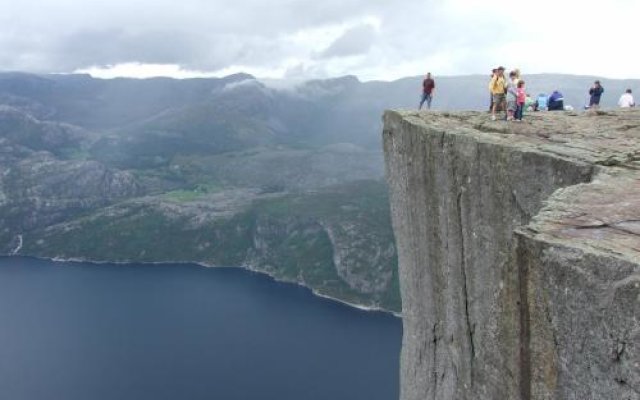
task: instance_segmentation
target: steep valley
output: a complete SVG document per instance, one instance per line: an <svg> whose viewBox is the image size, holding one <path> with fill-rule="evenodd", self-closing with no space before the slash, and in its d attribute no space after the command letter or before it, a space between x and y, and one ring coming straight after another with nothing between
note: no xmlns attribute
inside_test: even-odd
<svg viewBox="0 0 640 400"><path fill-rule="evenodd" d="M42 77L26 75L5 76L0 81L5 101L0 111L0 251L5 254L105 262L193 262L213 266L241 266L310 287L319 294L366 307L400 312L395 246L391 229L386 186L383 180L382 152L375 144L375 134L361 127L339 136L324 121L322 129L309 120L298 121L302 115L325 121L327 108L300 96L272 91L246 75L199 82L149 81L99 81L84 77ZM343 81L313 84L314 90L327 89L327 97L340 96ZM158 98L142 92L141 105L128 98L135 95L126 87L142 85ZM86 108L106 96L111 101ZM296 109L282 112L287 103Z"/></svg>

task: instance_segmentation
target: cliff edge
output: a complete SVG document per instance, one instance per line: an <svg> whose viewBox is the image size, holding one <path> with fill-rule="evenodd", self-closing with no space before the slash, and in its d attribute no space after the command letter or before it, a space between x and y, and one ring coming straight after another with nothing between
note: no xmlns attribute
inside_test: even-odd
<svg viewBox="0 0 640 400"><path fill-rule="evenodd" d="M528 115L524 123L491 122L484 113L428 113L389 111L384 116L384 144L387 176L390 188L392 218L398 249L404 328L401 368L401 400L447 399L640 399L640 110L592 113L539 113Z"/></svg>

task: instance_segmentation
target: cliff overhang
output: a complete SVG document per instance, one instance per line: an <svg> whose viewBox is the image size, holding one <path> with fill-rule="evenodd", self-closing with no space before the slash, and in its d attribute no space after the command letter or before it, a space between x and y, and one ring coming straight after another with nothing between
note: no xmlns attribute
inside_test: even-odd
<svg viewBox="0 0 640 400"><path fill-rule="evenodd" d="M485 113L428 113L389 111L384 115L384 144L394 230L398 247L404 326L401 374L401 399L640 399L640 112L636 110L590 113L534 113L522 123L491 122Z"/></svg>

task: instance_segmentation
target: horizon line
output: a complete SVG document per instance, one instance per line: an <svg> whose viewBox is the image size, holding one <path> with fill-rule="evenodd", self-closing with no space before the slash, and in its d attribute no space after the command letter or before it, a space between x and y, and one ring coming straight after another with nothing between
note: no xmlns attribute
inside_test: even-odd
<svg viewBox="0 0 640 400"><path fill-rule="evenodd" d="M421 78L427 74L410 75L393 79L362 79L354 74L349 74L324 77L289 78L283 77L278 78L270 77L262 77L249 73L241 71L224 75L196 76L190 76L184 77L164 75L150 76L141 77L124 75L120 76L106 77L96 76L88 72L75 71L73 72L34 72L15 70L0 70L0 75L7 75L11 74L22 75L28 75L41 77L52 76L85 76L97 80L105 80L103 81L122 79L139 81L160 79L177 80L219 80L237 76L244 75L251 79L259 81L286 82L300 82L323 81L334 80L348 78L354 78L361 83L391 83L407 79ZM568 76L582 78L597 78L612 81L640 81L640 78L614 78L603 75L591 74L575 74L560 72L535 72L537 73L523 74L525 76L540 76L545 75ZM489 74L476 73L460 74L450 74L438 75L431 72L433 78L451 78L480 77L489 76Z"/></svg>

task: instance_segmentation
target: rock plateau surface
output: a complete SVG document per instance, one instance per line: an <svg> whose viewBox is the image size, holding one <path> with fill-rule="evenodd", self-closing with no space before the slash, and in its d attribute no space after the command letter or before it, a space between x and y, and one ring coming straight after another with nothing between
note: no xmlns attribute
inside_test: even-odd
<svg viewBox="0 0 640 400"><path fill-rule="evenodd" d="M484 113L427 113L388 111L384 117L384 145L393 224L398 249L404 328L401 368L401 400L493 399L640 399L640 112L631 110L593 113L539 113L527 115L525 123L491 122Z"/></svg>

